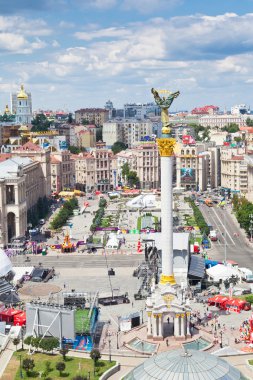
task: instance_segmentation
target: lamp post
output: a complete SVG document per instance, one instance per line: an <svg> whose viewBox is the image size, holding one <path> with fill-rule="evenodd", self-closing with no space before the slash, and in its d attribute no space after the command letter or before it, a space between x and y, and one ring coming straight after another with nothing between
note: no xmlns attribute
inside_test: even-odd
<svg viewBox="0 0 253 380"><path fill-rule="evenodd" d="M250 220L250 228L249 228L251 236L250 241L252 242L253 227L253 214L249 214Z"/></svg>
<svg viewBox="0 0 253 380"><path fill-rule="evenodd" d="M111 337L109 333L109 360L110 364L112 360L111 353Z"/></svg>
<svg viewBox="0 0 253 380"><path fill-rule="evenodd" d="M19 355L20 363L20 378L23 378L22 367L22 355Z"/></svg>
<svg viewBox="0 0 253 380"><path fill-rule="evenodd" d="M143 318L143 314L144 310L142 308L140 311L141 313L141 317L142 315L141 320L142 325L144 322Z"/></svg>
<svg viewBox="0 0 253 380"><path fill-rule="evenodd" d="M220 331L220 338L221 336L220 344L220 348L224 347L223 346L222 339L223 333L224 332Z"/></svg>

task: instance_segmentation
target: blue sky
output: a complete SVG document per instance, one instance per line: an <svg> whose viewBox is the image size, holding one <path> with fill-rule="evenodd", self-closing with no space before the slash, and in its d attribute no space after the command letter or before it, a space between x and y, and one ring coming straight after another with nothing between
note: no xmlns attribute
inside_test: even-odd
<svg viewBox="0 0 253 380"><path fill-rule="evenodd" d="M120 107L127 102L144 102L153 100L150 91L151 87L182 91L180 97L173 103L174 109L189 109L206 104L213 104L228 108L235 104L244 103L253 106L251 99L253 77L253 0L65 0L0 0L0 111L9 101L10 91L16 91L21 83L32 93L34 109L67 109L73 111L81 107L102 106L110 98L116 107Z"/></svg>

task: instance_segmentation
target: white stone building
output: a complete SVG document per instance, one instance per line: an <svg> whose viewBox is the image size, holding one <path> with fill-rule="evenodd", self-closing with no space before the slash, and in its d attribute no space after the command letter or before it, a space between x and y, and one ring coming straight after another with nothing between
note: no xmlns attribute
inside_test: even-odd
<svg viewBox="0 0 253 380"><path fill-rule="evenodd" d="M248 166L243 150L235 148L234 149L225 147L221 149L221 186L226 189L230 189L232 193L233 192L240 193L244 195L248 194L249 185L248 180Z"/></svg>
<svg viewBox="0 0 253 380"><path fill-rule="evenodd" d="M236 123L240 127L244 126L246 125L246 121L247 115L206 115L199 118L199 124L203 126L203 127L207 127L209 126L212 128L216 128L216 127L220 129L232 123Z"/></svg>
<svg viewBox="0 0 253 380"><path fill-rule="evenodd" d="M215 187L215 180L214 176L215 170L215 160L218 160L218 156L214 154L216 153L215 148L210 150L208 149L213 148L212 143L204 143L200 144L192 145L191 146L180 144L178 150L176 154L176 188L184 188L187 190L193 189L202 191L207 189Z"/></svg>

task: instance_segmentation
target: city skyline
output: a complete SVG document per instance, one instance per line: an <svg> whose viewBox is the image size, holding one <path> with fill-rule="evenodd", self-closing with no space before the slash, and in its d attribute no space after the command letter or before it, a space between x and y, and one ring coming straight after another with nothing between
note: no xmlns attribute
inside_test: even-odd
<svg viewBox="0 0 253 380"><path fill-rule="evenodd" d="M41 3L28 0L21 2L12 0L7 3L0 2L0 39L1 63L0 86L0 110L3 111L6 103L10 103L10 92L15 92L23 82L27 91L31 91L33 98L33 108L68 109L72 111L82 107L103 107L107 100L111 99L116 107L122 107L125 102L152 102L151 87L180 90L181 94L171 110L190 109L206 104L214 104L224 108L240 103L251 105L250 91L253 80L253 70L250 63L253 56L252 21L252 0L243 0L243 6L234 0L222 2L216 0L209 4L204 4L199 0L188 1L184 0L161 0L154 2L147 0L136 2L132 0L98 0L94 1L66 0L46 0Z"/></svg>

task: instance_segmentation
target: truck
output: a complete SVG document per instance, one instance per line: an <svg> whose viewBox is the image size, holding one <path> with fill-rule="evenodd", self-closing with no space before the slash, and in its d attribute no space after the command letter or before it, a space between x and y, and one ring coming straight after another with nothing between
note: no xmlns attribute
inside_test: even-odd
<svg viewBox="0 0 253 380"><path fill-rule="evenodd" d="M205 199L205 203L208 207L212 207L213 206L213 202L212 199L208 198L209 199Z"/></svg>
<svg viewBox="0 0 253 380"><path fill-rule="evenodd" d="M216 230L211 230L209 236L211 241L217 241L218 239Z"/></svg>

